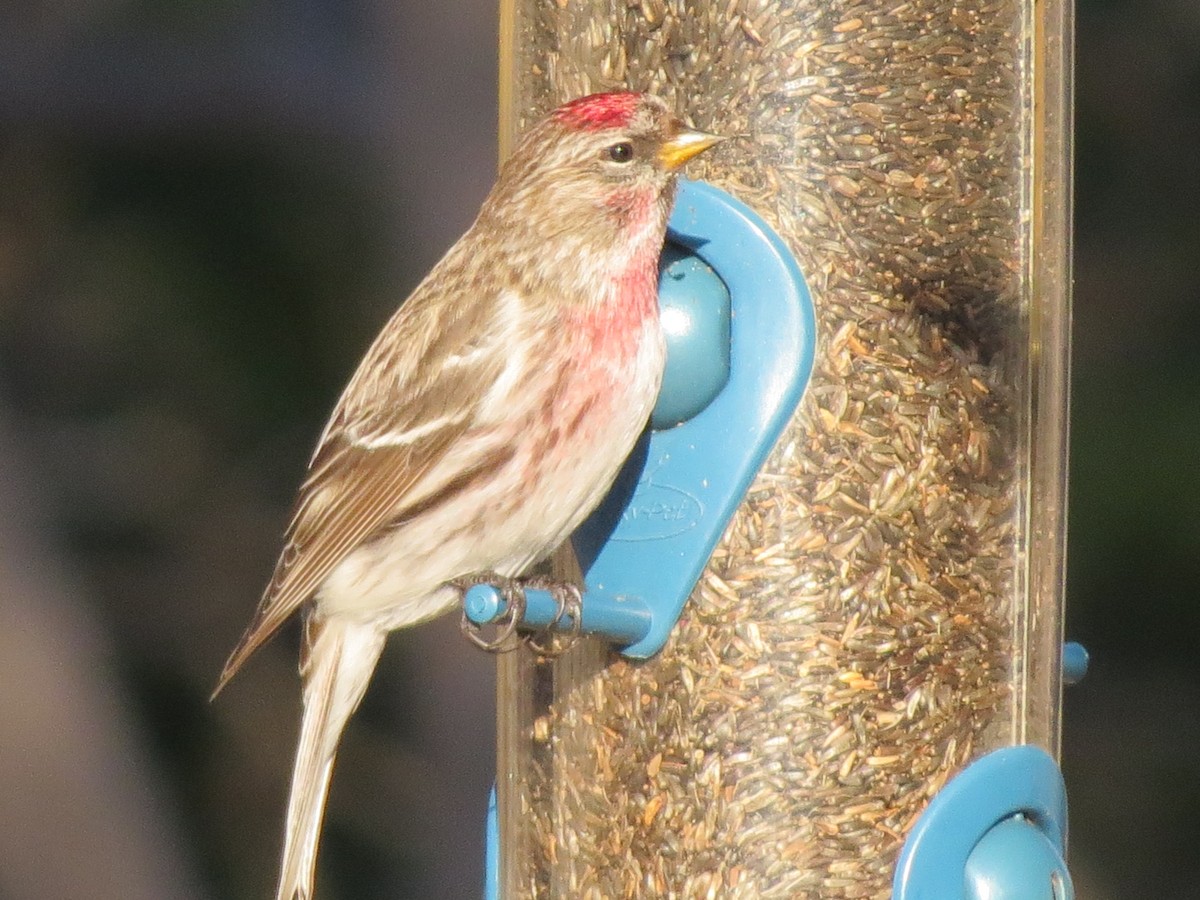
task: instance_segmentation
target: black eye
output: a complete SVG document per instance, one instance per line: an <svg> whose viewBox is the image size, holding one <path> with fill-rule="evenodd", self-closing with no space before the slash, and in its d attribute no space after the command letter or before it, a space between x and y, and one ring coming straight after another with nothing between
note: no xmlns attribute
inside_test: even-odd
<svg viewBox="0 0 1200 900"><path fill-rule="evenodd" d="M623 163L631 161L634 156L634 149L632 143L628 142L622 142L609 146L605 151L608 158L614 162Z"/></svg>

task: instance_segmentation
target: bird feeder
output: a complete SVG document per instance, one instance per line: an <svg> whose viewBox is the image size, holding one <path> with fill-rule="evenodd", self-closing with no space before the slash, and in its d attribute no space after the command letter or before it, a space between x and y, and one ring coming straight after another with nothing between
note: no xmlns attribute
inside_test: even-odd
<svg viewBox="0 0 1200 900"><path fill-rule="evenodd" d="M1068 0L713 0L504 0L501 5L501 145L560 103L594 91L629 88L659 94L697 127L734 138L690 166L671 221L660 293L671 358L654 424L605 504L574 539L586 579L576 645L555 659L525 648L499 657L498 773L491 891L503 898L715 897L822 898L1070 897L1063 855L1065 802L1055 760L1059 749L1069 304L1070 10ZM480 623L505 615L503 596L483 584L466 597L467 615ZM563 618L553 599L530 590L522 626L541 627Z"/></svg>

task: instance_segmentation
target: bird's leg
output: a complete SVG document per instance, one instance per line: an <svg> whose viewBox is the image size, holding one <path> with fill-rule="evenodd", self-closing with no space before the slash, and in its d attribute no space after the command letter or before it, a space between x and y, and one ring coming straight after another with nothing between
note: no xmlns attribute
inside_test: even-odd
<svg viewBox="0 0 1200 900"><path fill-rule="evenodd" d="M545 576L536 575L520 579L523 589L542 589L554 598L557 608L554 619L542 629L525 637L526 645L543 657L555 657L567 651L574 645L580 634L582 614L582 590L575 582L559 580ZM555 642L559 627L565 617L569 618L569 628L565 631L565 642ZM545 643L541 642L547 635L550 639Z"/></svg>
<svg viewBox="0 0 1200 900"><path fill-rule="evenodd" d="M497 631L493 637L485 637L481 628L469 619L464 608L460 622L460 629L467 639L480 648L493 653L510 651L518 645L512 638L524 617L526 602L525 588L520 580L507 577L494 572L481 572L461 577L445 583L448 587L458 592L460 607L467 592L471 587L481 584L493 584L504 597L506 610L501 620L496 623Z"/></svg>

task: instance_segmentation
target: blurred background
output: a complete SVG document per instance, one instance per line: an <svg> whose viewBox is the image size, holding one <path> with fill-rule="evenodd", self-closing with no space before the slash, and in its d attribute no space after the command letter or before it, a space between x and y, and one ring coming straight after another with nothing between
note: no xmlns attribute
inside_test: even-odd
<svg viewBox="0 0 1200 900"><path fill-rule="evenodd" d="M293 634L270 645L214 705L206 698L263 585L311 445L355 360L396 303L467 225L494 176L496 153L496 3L491 0L5 0L0 14L0 900L230 900L270 894L298 706ZM1075 331L1068 632L1093 652L1089 678L1067 693L1063 761L1071 798L1071 860L1081 898L1193 897L1200 872L1200 656L1190 652L1200 621L1194 586L1200 573L1200 361L1193 261L1200 250L1200 6L1185 0L1078 0ZM454 621L396 635L342 750L323 842L321 898L479 897L484 803L493 772L492 660L464 650Z"/></svg>

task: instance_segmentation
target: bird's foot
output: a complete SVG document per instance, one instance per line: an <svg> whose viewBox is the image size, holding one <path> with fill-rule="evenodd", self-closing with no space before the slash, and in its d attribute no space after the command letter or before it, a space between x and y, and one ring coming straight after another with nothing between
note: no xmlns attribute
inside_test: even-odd
<svg viewBox="0 0 1200 900"><path fill-rule="evenodd" d="M520 580L506 577L494 572L481 572L449 581L446 586L458 591L460 607L469 588L482 584L494 585L505 599L505 613L495 624L495 631L489 637L484 628L469 620L464 607L460 622L460 631L476 646L486 651L494 653L511 651L518 645L515 636L518 627L524 617L526 602L525 588Z"/></svg>
<svg viewBox="0 0 1200 900"><path fill-rule="evenodd" d="M461 631L475 645L489 652L508 652L516 647L515 633L524 622L526 606L526 590L531 589L546 591L556 602L556 612L550 622L525 636L523 642L542 657L555 657L568 650L579 636L582 613L582 591L576 584L539 576L509 578L493 572L477 573L447 582L447 586L458 592L460 605L470 588L480 584L490 584L499 590L505 601L505 612L495 624L495 632L488 636L479 625L469 619L464 608L460 624Z"/></svg>
<svg viewBox="0 0 1200 900"><path fill-rule="evenodd" d="M554 617L549 624L525 637L525 644L541 656L552 658L561 655L572 647L579 638L582 618L582 592L580 587L572 582L555 580L545 576L532 576L521 580L523 588L531 588L546 591L555 599L557 609Z"/></svg>

